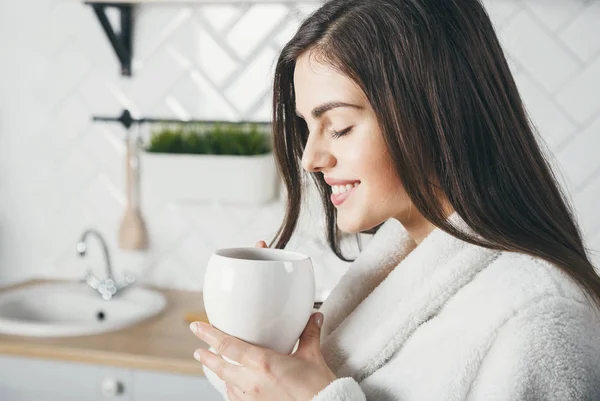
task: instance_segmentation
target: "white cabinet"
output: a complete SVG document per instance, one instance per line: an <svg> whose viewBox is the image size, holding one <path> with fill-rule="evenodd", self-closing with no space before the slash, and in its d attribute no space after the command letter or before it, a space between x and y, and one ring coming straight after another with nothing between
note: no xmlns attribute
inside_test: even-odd
<svg viewBox="0 0 600 401"><path fill-rule="evenodd" d="M5 401L167 401L222 401L222 398L204 377L163 373L59 361L17 357L0 355L0 400Z"/></svg>
<svg viewBox="0 0 600 401"><path fill-rule="evenodd" d="M213 388L205 377L199 377L143 371L135 371L133 375L133 385L135 389L135 393L133 401L223 401L223 397Z"/></svg>

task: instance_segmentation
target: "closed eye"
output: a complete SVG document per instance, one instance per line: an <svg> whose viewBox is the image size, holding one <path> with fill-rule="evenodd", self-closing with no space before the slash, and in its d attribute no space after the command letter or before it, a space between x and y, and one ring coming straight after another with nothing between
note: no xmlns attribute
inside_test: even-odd
<svg viewBox="0 0 600 401"><path fill-rule="evenodd" d="M340 131L338 131L332 130L332 137L336 139L346 134L351 131L353 127L352 126Z"/></svg>

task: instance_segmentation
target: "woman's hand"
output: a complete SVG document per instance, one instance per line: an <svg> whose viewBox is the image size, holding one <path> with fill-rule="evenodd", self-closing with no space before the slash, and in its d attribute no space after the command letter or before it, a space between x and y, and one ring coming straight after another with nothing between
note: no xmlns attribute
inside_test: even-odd
<svg viewBox="0 0 600 401"><path fill-rule="evenodd" d="M191 328L194 333L216 351L217 355L206 349L198 349L193 356L224 381L227 386L227 393L230 401L254 400L269 401L310 401L314 396L337 378L327 365L320 351L320 334L323 318L322 313L314 313L301 336L297 351L291 355L286 355L250 344L228 335L204 323L198 322L192 323ZM222 359L219 354L239 363L243 366L234 365ZM267 247L264 241L258 241L257 247Z"/></svg>

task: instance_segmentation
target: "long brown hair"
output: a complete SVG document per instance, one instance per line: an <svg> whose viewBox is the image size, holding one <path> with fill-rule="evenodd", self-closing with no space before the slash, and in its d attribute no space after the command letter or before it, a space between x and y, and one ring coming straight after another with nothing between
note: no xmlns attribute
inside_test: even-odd
<svg viewBox="0 0 600 401"><path fill-rule="evenodd" d="M479 0L330 0L304 21L293 38L284 47L277 62L274 81L273 112L274 149L278 167L288 193L285 218L271 245L281 249L286 246L296 227L303 198L303 173L300 162L308 134L307 124L295 113L294 71L297 58L310 50L359 85L367 97L375 113L397 173L414 206L431 223L452 235L470 243L494 249L520 252L542 258L560 268L580 285L596 304L600 307L600 280L589 259L573 214L538 144L507 62L488 15ZM331 189L324 181L322 174L311 173L321 196L326 218L326 238L333 252L345 261L340 248L341 234L336 225L336 210L329 200ZM480 239L465 234L449 223L440 198L440 193Z"/></svg>

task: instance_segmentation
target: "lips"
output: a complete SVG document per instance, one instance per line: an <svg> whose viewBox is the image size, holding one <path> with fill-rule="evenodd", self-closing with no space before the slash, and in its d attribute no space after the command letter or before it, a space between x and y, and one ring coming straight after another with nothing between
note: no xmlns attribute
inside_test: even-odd
<svg viewBox="0 0 600 401"><path fill-rule="evenodd" d="M352 185L355 183L360 183L360 180L352 179L340 179L328 177L324 179L326 183L330 185L330 186L339 185L339 186L351 184Z"/></svg>
<svg viewBox="0 0 600 401"><path fill-rule="evenodd" d="M337 193L333 193L330 198L332 202L335 206L339 206L340 205L350 197L357 189L360 185L361 184L358 184L354 186L349 190L344 191L346 192Z"/></svg>

